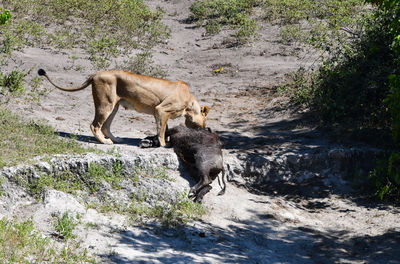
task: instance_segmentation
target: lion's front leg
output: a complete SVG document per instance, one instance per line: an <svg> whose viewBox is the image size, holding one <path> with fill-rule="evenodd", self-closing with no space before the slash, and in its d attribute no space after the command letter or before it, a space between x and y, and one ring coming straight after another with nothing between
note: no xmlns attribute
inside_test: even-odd
<svg viewBox="0 0 400 264"><path fill-rule="evenodd" d="M159 127L161 128L157 128L158 138L160 145L161 146L165 147L166 145L165 136L166 126L168 118L162 117L160 118Z"/></svg>
<svg viewBox="0 0 400 264"><path fill-rule="evenodd" d="M163 111L163 110L161 107L157 106L156 108L155 119L156 119L157 131L158 138L161 146L165 147L166 146L165 137L166 128L169 117L167 113Z"/></svg>

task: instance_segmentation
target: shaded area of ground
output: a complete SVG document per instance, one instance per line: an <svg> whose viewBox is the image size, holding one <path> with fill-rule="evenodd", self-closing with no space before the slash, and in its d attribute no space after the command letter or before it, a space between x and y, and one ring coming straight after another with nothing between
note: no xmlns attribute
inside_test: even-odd
<svg viewBox="0 0 400 264"><path fill-rule="evenodd" d="M400 257L398 253L400 249L400 232L392 230L381 235L373 236L368 235L358 236L352 236L347 230L335 230L323 231L307 226L294 227L283 230L279 228L280 224L273 216L252 212L256 216L257 220L238 221L234 224L222 228L211 224L201 223L200 227L193 226L187 227L180 227L172 229L150 228L141 233L126 231L119 234L119 242L126 251L142 252L133 258L125 257L123 253L106 258L115 263L145 263L149 261L159 263L298 263L391 263L389 264L400 263Z"/></svg>

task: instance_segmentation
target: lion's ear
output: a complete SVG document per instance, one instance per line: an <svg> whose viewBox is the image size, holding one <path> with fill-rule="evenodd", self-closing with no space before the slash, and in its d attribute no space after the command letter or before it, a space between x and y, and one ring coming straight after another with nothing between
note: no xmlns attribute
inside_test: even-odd
<svg viewBox="0 0 400 264"><path fill-rule="evenodd" d="M207 106L203 106L201 109L201 111L202 115L207 116L210 110L211 109Z"/></svg>

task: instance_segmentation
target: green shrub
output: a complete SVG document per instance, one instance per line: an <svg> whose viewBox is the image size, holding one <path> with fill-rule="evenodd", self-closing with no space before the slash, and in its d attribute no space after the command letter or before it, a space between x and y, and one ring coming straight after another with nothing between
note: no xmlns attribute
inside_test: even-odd
<svg viewBox="0 0 400 264"><path fill-rule="evenodd" d="M149 49L169 36L169 30L161 21L163 14L162 10L151 11L142 0L130 1L122 0L8 0L7 5L13 13L12 23L4 24L0 38L0 51L6 52L26 46L49 45L55 48L68 48L79 47L89 51L96 67L107 67L111 59L122 53L127 54L132 49L140 48ZM54 26L52 30L46 30L50 25Z"/></svg>
<svg viewBox="0 0 400 264"><path fill-rule="evenodd" d="M0 85L2 88L2 93L5 94L9 93L14 96L20 96L24 94L25 92L24 84L25 82L25 78L29 73L29 72L14 70L8 74L4 74L0 72Z"/></svg>
<svg viewBox="0 0 400 264"><path fill-rule="evenodd" d="M374 16L368 15L354 19L339 16L337 26L340 31L348 32L348 36L340 37L342 33L322 34L331 28L330 24L324 25L318 32L311 29L308 36L300 34L302 37L307 36L309 42L325 51L326 56L321 66L312 72L298 72L292 75L291 83L280 89L290 94L297 103L304 104L310 107L325 127L333 127L342 132L341 136L350 137L380 146L395 149L389 157L379 162L375 170L370 173L369 177L374 191L381 200L386 197L396 199L400 197L400 175L399 163L400 117L400 85L399 70L400 54L397 48L396 36L400 35L400 29L392 27L398 22L393 22L399 15L400 5L398 1L383 0L379 2L396 2L398 6L388 4L391 10L378 10ZM341 29L345 25L350 25L348 30ZM338 8L342 10L343 1ZM381 3L381 7L385 5Z"/></svg>
<svg viewBox="0 0 400 264"><path fill-rule="evenodd" d="M196 1L191 5L190 10L192 14L191 19L196 20L199 25L205 25L206 33L211 34L217 34L220 30L221 26L226 26L235 29L235 33L238 43L245 43L256 34L257 25L255 19L251 18L250 17L253 11L254 6L258 4L259 0L204 0L200 1Z"/></svg>
<svg viewBox="0 0 400 264"><path fill-rule="evenodd" d="M384 0L372 1L368 0L367 2L375 3L379 5L379 12L376 13L376 20L384 20L387 27L382 29L391 39L391 43L386 47L394 53L394 63L391 74L388 76L387 80L389 88L387 95L383 101L388 108L388 112L390 113L391 131L393 142L392 149L395 148L387 159L380 161L374 171L371 172L370 177L379 199L392 198L400 202L400 170L399 166L400 162L400 156L399 152L400 144L400 1L396 0Z"/></svg>
<svg viewBox="0 0 400 264"><path fill-rule="evenodd" d="M22 222L17 222L15 219L11 220L4 219L0 219L0 263L72 263L96 263L96 260L87 256L87 251L82 249L80 243L70 243L64 247L61 248L42 234L35 230L32 219Z"/></svg>
<svg viewBox="0 0 400 264"><path fill-rule="evenodd" d="M301 1L297 0L265 0L262 6L267 20L272 21L279 21L283 24L289 24L296 23L303 19L305 19L308 15L314 11L313 4L314 1L310 0Z"/></svg>
<svg viewBox="0 0 400 264"><path fill-rule="evenodd" d="M387 34L387 24L383 21L375 21L363 39L353 44L350 50L346 52L341 56L333 57L324 62L323 66L319 70L318 77L313 84L315 87L315 97L313 102L313 106L321 115L325 122L332 122L353 124L353 126L368 128L386 128L390 127L390 118L383 101L389 91L389 77L395 68L396 54L389 48L391 42L390 35Z"/></svg>
<svg viewBox="0 0 400 264"><path fill-rule="evenodd" d="M249 19L244 16L238 21L238 25L239 29L235 31L235 36L238 41L238 43L245 43L247 42L256 34L257 26L256 20L252 19Z"/></svg>
<svg viewBox="0 0 400 264"><path fill-rule="evenodd" d="M219 23L215 20L210 20L205 26L206 33L210 35L214 35L220 32L221 31L221 27L220 23Z"/></svg>
<svg viewBox="0 0 400 264"><path fill-rule="evenodd" d="M67 240L74 237L73 232L73 231L77 224L75 223L75 219L71 216L70 216L68 212L66 212L62 215L63 216L58 218L56 224L55 222L54 227L60 238Z"/></svg>
<svg viewBox="0 0 400 264"><path fill-rule="evenodd" d="M330 50L338 47L343 48L348 45L348 42L358 38L363 29L363 21L372 15L371 9L365 7L364 0L348 0L344 1L332 0L315 1L311 0L300 1L298 0L264 0L262 6L266 19L270 21L278 22L282 25L281 34L286 41L298 41L309 44L326 52L330 52Z"/></svg>
<svg viewBox="0 0 400 264"><path fill-rule="evenodd" d="M6 9L0 8L0 25L4 24L11 18L11 14L10 10Z"/></svg>
<svg viewBox="0 0 400 264"><path fill-rule="evenodd" d="M126 60L124 62L120 67L128 71L139 74L157 77L160 78L165 78L167 74L166 73L164 69L163 70L161 66L155 65L154 66L154 61L153 61L151 52L147 51L146 52L142 52L135 55L135 57L130 57Z"/></svg>
<svg viewBox="0 0 400 264"><path fill-rule="evenodd" d="M28 94L29 97L27 98L33 101L39 102L43 96L47 95L49 91L49 89L42 87L43 78L39 77L40 76L35 76L34 78L33 76L29 84L31 88Z"/></svg>
<svg viewBox="0 0 400 264"><path fill-rule="evenodd" d="M150 206L144 203L142 198L138 197L134 197L129 205L124 210L130 214L134 222L140 221L144 218L148 219L151 218L157 219L161 222L163 226L176 226L180 224L184 224L193 219L200 217L206 213L206 208L202 204L194 202L194 201L188 198L186 193L177 194L176 200L173 202L168 204L162 201L157 202L156 206Z"/></svg>
<svg viewBox="0 0 400 264"><path fill-rule="evenodd" d="M389 48L392 40L388 30L388 24L385 19L372 21L366 20L367 29L359 40L355 40L349 44L346 43L344 47L338 47L330 51L330 56L323 61L321 66L313 71L299 71L289 76L290 82L281 89L289 92L295 102L309 106L317 114L319 119L327 126L338 125L344 128L357 129L364 129L387 130L391 128L390 116L386 105L382 102L390 91L389 78L396 66L396 54Z"/></svg>
<svg viewBox="0 0 400 264"><path fill-rule="evenodd" d="M307 72L305 68L301 68L295 72L286 75L290 82L279 87L278 88L278 93L283 94L291 98L292 103L302 105L309 107L314 97L314 92L311 81L312 75Z"/></svg>
<svg viewBox="0 0 400 264"><path fill-rule="evenodd" d="M400 202L400 153L396 152L392 152L388 158L380 160L374 170L370 172L369 177L372 187L376 194L381 200L386 199L392 199Z"/></svg>
<svg viewBox="0 0 400 264"><path fill-rule="evenodd" d="M103 181L104 181L110 184L112 188L116 189L120 189L121 187L119 183L127 176L123 174L122 170L122 166L120 162L117 162L113 164L112 168L106 168L100 164L92 163L89 166L88 173L85 177L86 184L89 189L91 193L97 192Z"/></svg>
<svg viewBox="0 0 400 264"><path fill-rule="evenodd" d="M83 153L95 150L91 149L85 149L82 147L74 140L62 139L58 136L57 136L52 128L40 122L23 122L19 117L7 110L0 108L0 149L2 150L0 153L0 169L4 166L12 166L24 162L28 162L33 157L41 155L48 155L62 153Z"/></svg>
<svg viewBox="0 0 400 264"><path fill-rule="evenodd" d="M37 261L44 261L49 254L46 248L50 241L34 231L34 228L32 220L20 223L16 223L13 221L8 221L4 218L0 220L0 261L3 263L23 263L27 257L34 256Z"/></svg>

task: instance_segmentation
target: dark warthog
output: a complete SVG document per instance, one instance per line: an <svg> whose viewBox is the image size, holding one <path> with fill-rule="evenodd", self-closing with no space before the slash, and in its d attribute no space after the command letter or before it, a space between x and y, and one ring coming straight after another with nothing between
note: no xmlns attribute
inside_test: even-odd
<svg viewBox="0 0 400 264"><path fill-rule="evenodd" d="M222 189L218 195L221 195L225 193L226 186L224 178L224 171L222 151L222 145L217 134L212 132L207 129L195 129L182 126L178 126L167 130L166 135L170 137L170 143L177 155L193 169L194 173L192 173L197 182L190 190L189 197L194 197L194 201L201 202L205 194L209 192L212 188L210 184L222 171L222 181L224 186L222 187L218 177L219 184Z"/></svg>
<svg viewBox="0 0 400 264"><path fill-rule="evenodd" d="M224 178L224 171L222 151L222 145L217 134L212 132L208 129L197 128L199 129L188 128L183 126L177 126L166 131L166 138L169 137L170 146L172 146L175 152L192 170L192 175L197 182L190 190L189 195L190 198L194 198L194 201L201 202L205 194L209 192L212 188L210 184L222 172L222 177L223 188L218 177L218 182L222 189L217 195L221 195L225 193L226 185ZM158 137L148 137L141 142L141 147L150 147L158 145Z"/></svg>

